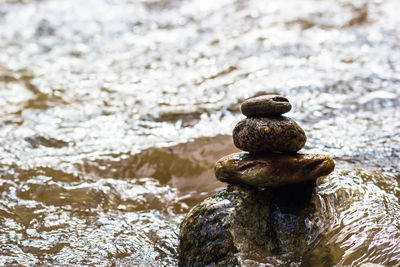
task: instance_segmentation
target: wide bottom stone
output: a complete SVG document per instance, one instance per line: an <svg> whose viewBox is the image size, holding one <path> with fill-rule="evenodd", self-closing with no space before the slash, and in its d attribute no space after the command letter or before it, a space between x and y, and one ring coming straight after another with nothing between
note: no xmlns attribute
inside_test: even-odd
<svg viewBox="0 0 400 267"><path fill-rule="evenodd" d="M400 230L397 226L399 221L398 211L400 211L398 181L393 177L363 170L340 170L318 180L275 188L269 187L264 188L239 185L231 185L195 206L182 220L179 237L179 266L331 266L359 266L367 262L389 266L400 266L400 247Z"/></svg>
<svg viewBox="0 0 400 267"><path fill-rule="evenodd" d="M296 188L282 187L286 190L267 188L263 189L238 185L231 185L193 208L187 215L181 225L179 240L179 266L264 266L260 263L269 263L265 266L286 266L283 262L289 257L294 262L298 262L307 249L307 235L310 235L310 231L305 224L305 216L309 214L308 206L314 186L313 182L299 184ZM285 202L290 199L290 204L282 203L282 198Z"/></svg>
<svg viewBox="0 0 400 267"><path fill-rule="evenodd" d="M267 187L275 187L290 184L314 180L322 176L326 176L333 171L335 165L333 159L328 156L315 154L286 154L274 153L254 154L244 152L231 154L220 159L215 165L215 174L217 179L223 182L244 184L252 186Z"/></svg>

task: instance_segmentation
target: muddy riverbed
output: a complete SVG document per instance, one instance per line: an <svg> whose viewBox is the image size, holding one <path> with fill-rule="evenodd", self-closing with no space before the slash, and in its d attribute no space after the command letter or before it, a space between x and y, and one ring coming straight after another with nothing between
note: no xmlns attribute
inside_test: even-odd
<svg viewBox="0 0 400 267"><path fill-rule="evenodd" d="M400 15L400 2L396 0L375 1L323 0L258 1L252 0L225 1L131 0L0 0L0 265L107 265L176 266L178 225L189 208L223 187L213 176L213 164L219 157L235 151L230 134L236 122L240 120L239 103L248 97L265 93L279 93L287 96L294 107L288 116L294 118L304 129L308 138L304 152L328 154L335 159L337 169L362 168L380 172L391 186L379 190L379 197L398 204L400 193L393 188L398 186L400 166ZM360 202L366 206L336 219L343 237L337 239L335 264L355 265L366 262L400 265L400 247L368 253L369 242L386 243L388 235L379 235L372 241L354 242L345 235L370 229L371 220L362 220L374 215L373 203ZM392 237L400 243L399 211L388 209L393 215L384 225L392 225ZM376 185L366 183L364 190L373 192ZM352 218L359 218L359 224L345 223ZM349 190L359 185L347 180Z"/></svg>

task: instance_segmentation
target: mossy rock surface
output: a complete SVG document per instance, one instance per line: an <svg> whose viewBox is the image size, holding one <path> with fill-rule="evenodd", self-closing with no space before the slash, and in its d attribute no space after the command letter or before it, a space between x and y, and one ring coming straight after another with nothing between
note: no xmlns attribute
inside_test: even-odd
<svg viewBox="0 0 400 267"><path fill-rule="evenodd" d="M280 194L280 190L272 190L268 188L261 189L238 185L231 185L194 207L187 215L181 225L179 250L180 254L180 266L237 266L248 265L252 263L271 262L278 264L280 260L275 257L276 254L284 251L289 252L299 246L299 240L291 237L290 241L278 239L287 239L287 235L301 235L305 232L294 212L290 215L284 214L275 206L280 200L275 198ZM306 199L313 187L311 183L298 185L301 190L301 202L307 201ZM293 194L294 200L299 197L299 194ZM284 187L289 191L294 192L290 187ZM303 210L303 205L298 209Z"/></svg>
<svg viewBox="0 0 400 267"><path fill-rule="evenodd" d="M277 188L254 188L238 185L231 185L194 207L187 215L181 225L179 251L179 266L359 266L364 263L381 264L385 266L400 266L400 246L400 233L399 222L400 198L399 179L374 172L357 170L336 170L328 176L317 179L317 181L291 185ZM363 242L350 242L353 240L362 240Z"/></svg>

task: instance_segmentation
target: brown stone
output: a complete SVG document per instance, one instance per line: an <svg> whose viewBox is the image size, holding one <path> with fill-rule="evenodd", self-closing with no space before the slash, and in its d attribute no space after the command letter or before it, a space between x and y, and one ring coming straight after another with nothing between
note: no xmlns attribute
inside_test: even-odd
<svg viewBox="0 0 400 267"><path fill-rule="evenodd" d="M287 112L291 110L291 105L286 97L279 95L264 95L262 96L256 97L248 99L242 103L241 108L242 113L246 116L250 117L251 116L261 116L276 115L280 115Z"/></svg>
<svg viewBox="0 0 400 267"><path fill-rule="evenodd" d="M215 174L217 179L223 182L246 184L251 186L268 187L266 186L274 187L313 180L327 175L333 171L335 165L333 159L328 156L315 154L288 154L272 153L254 154L243 152L241 153L235 153L224 157L217 161L215 168Z"/></svg>
<svg viewBox="0 0 400 267"><path fill-rule="evenodd" d="M242 150L250 152L270 152L274 151L287 152L295 152L301 149L304 145L306 141L306 136L302 128L292 119L282 116L276 116L272 117L256 117L246 118L237 123L233 131L233 139L236 147Z"/></svg>

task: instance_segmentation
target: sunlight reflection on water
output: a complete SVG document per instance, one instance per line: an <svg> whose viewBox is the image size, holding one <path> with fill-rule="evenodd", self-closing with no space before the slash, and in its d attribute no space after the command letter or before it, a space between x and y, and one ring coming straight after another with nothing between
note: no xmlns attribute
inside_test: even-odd
<svg viewBox="0 0 400 267"><path fill-rule="evenodd" d="M274 1L163 1L67 0L53 1L7 0L0 4L0 222L2 229L0 235L0 264L84 264L107 265L115 264L174 265L176 261L176 228L183 214L192 206L223 186L214 179L212 169L216 159L234 151L230 135L235 123L241 119L238 103L251 96L262 93L280 93L287 96L293 107L289 115L304 127L308 140L304 152L329 154L334 157L338 168L366 168L385 172L389 180L396 179L400 164L400 113L399 109L400 83L398 76L400 59L398 1ZM400 260L393 255L391 263L374 252L365 252L365 246L346 236L350 231L338 234L339 251L346 251L336 262L357 264L366 260L399 264ZM396 232L389 221L371 223L368 218L373 213L369 212L364 225L357 226L377 235L370 245L385 241L388 232ZM398 205L398 194L387 188L376 193L372 184L363 189L365 194L378 194L393 207ZM366 256L352 256L357 249L364 251ZM387 218L397 218L393 211L387 211ZM345 218L354 218L351 207Z"/></svg>

